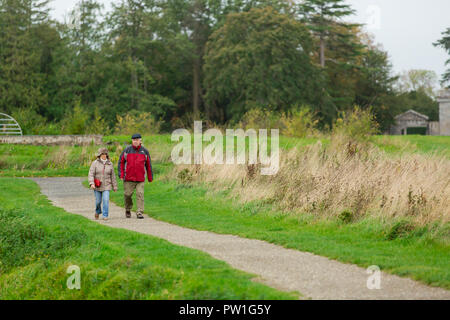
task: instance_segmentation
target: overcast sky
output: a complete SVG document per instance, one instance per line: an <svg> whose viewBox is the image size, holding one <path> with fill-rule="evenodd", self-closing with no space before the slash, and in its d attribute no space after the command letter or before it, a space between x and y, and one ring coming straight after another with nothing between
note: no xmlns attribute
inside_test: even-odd
<svg viewBox="0 0 450 320"><path fill-rule="evenodd" d="M441 33L450 27L450 0L345 0L358 12L348 19L355 22L367 24L366 30L375 35L375 41L381 44L388 53L396 73L411 69L423 69L435 71L440 79L446 68L444 63L449 57L443 49L434 47L432 43L443 37ZM62 21L64 15L80 0L54 0L49 4L53 9L52 14L55 18ZM117 0L97 0L105 5L105 9L109 10L111 2L117 2Z"/></svg>

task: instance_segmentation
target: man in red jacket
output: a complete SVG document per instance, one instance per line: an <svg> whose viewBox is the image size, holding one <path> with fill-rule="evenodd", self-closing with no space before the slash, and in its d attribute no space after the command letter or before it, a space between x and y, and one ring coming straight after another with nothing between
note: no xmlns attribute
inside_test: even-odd
<svg viewBox="0 0 450 320"><path fill-rule="evenodd" d="M132 137L132 145L126 147L120 155L118 163L118 172L120 179L122 179L124 183L124 189L125 213L127 218L131 218L131 210L133 205L132 200L132 194L136 188L137 210L137 219L143 219L144 203L144 193L145 173L147 173L147 178L149 182L153 182L153 174L150 155L147 149L142 146L141 134L134 134Z"/></svg>

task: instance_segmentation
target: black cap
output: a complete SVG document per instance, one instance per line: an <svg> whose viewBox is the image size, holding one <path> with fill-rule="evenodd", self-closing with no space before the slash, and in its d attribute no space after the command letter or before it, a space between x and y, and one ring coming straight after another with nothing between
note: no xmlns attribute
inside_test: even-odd
<svg viewBox="0 0 450 320"><path fill-rule="evenodd" d="M133 134L132 137L132 139L137 139L142 138L140 134L136 133L138 134Z"/></svg>

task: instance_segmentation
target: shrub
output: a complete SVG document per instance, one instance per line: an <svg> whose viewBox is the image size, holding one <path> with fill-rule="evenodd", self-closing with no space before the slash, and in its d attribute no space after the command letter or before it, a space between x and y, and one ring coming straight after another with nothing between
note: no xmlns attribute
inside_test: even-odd
<svg viewBox="0 0 450 320"><path fill-rule="evenodd" d="M35 133L37 134L44 135L57 135L61 134L61 125L58 123L45 123L42 128L39 128L39 131Z"/></svg>
<svg viewBox="0 0 450 320"><path fill-rule="evenodd" d="M81 100L76 100L75 104L73 109L66 112L66 116L62 122L62 132L66 134L85 134L88 130L88 122L90 117L88 111L81 107Z"/></svg>
<svg viewBox="0 0 450 320"><path fill-rule="evenodd" d="M196 115L192 112L188 112L183 115L179 117L173 117L171 120L171 126L175 129L182 128L193 131L194 127L194 121L202 121L202 128L204 129L215 128L219 128L224 127L221 129L225 129L225 126L221 126L218 124L213 122L213 121L206 119L206 115L202 112L201 113L200 111L198 115ZM205 119L207 120L202 120Z"/></svg>
<svg viewBox="0 0 450 320"><path fill-rule="evenodd" d="M287 136L296 137L314 136L319 132L317 128L318 120L315 113L312 112L310 106L300 106L296 105L292 107L291 111L284 113L274 111L271 107L267 108L254 108L245 113L238 125L239 128L248 129L280 129L280 133Z"/></svg>
<svg viewBox="0 0 450 320"><path fill-rule="evenodd" d="M106 122L104 118L101 117L98 107L97 106L94 110L93 117L87 129L87 133L98 134L108 135L110 133L110 129Z"/></svg>
<svg viewBox="0 0 450 320"><path fill-rule="evenodd" d="M401 220L397 222L392 226L387 234L386 238L389 240L393 240L399 238L406 237L410 235L411 235L412 231L414 231L414 227L412 224L405 220Z"/></svg>
<svg viewBox="0 0 450 320"><path fill-rule="evenodd" d="M315 114L311 111L310 107L306 106L299 107L295 106L291 112L287 114L283 114L281 118L282 130L282 134L287 136L298 137L302 138L307 136L314 135L317 131L316 126L317 128L318 121Z"/></svg>
<svg viewBox="0 0 450 320"><path fill-rule="evenodd" d="M143 134L155 134L159 133L162 124L162 120L156 120L150 112L140 112L136 110L132 110L123 116L117 115L117 122L115 128L115 134L131 135L137 132Z"/></svg>
<svg viewBox="0 0 450 320"><path fill-rule="evenodd" d="M338 216L339 220L343 222L344 223L348 223L352 221L353 219L353 215L351 211L349 210L343 210Z"/></svg>
<svg viewBox="0 0 450 320"><path fill-rule="evenodd" d="M188 170L190 169L185 168L184 169L179 172L178 171L177 177L178 181L183 184L188 183L190 183L192 180L192 173Z"/></svg>
<svg viewBox="0 0 450 320"><path fill-rule="evenodd" d="M332 133L333 136L340 135L346 136L356 140L365 141L370 136L379 133L378 124L375 120L375 118L370 109L364 110L358 106L354 106L354 109L351 111L341 112L338 117L333 126Z"/></svg>
<svg viewBox="0 0 450 320"><path fill-rule="evenodd" d="M238 124L238 127L245 129L245 130L250 129L280 129L280 120L281 116L277 113L269 108L268 109L254 108L245 113L242 119Z"/></svg>
<svg viewBox="0 0 450 320"><path fill-rule="evenodd" d="M54 131L58 132L59 128L56 124L48 124L45 118L37 113L34 109L30 108L22 108L16 110L12 112L11 116L18 122L22 129L23 134L47 134L48 131L52 132Z"/></svg>

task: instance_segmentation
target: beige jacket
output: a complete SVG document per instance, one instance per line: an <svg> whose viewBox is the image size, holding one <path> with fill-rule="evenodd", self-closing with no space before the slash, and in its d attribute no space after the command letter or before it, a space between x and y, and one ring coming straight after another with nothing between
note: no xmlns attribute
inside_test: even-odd
<svg viewBox="0 0 450 320"><path fill-rule="evenodd" d="M107 158L105 165L102 162L99 157L91 163L89 172L88 177L89 185L94 184L94 178L98 179L102 182L100 187L93 189L98 191L113 190L111 189L117 190L117 183L113 165L111 161Z"/></svg>

